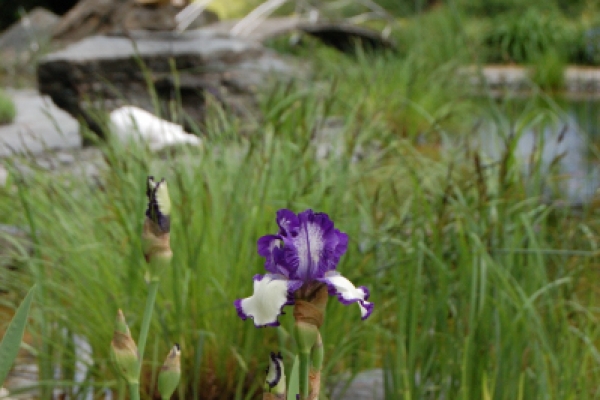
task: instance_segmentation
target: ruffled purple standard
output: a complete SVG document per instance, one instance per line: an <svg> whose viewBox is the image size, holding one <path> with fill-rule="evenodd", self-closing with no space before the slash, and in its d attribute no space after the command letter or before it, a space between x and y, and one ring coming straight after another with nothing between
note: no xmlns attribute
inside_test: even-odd
<svg viewBox="0 0 600 400"><path fill-rule="evenodd" d="M362 319L368 318L373 310L373 304L367 301L370 292L364 287L355 287L351 282L336 271L340 258L347 251L348 236L336 229L327 214L314 212L309 209L297 215L288 209L278 210L276 220L280 231L274 235L267 235L260 238L257 243L258 254L265 258L265 268L269 274L255 276L253 297L236 300L235 305L241 319L252 318L257 327L279 325L278 318L284 306L293 304L294 300L293 293L303 285L318 281L326 284L331 295L335 295L342 304L359 303ZM264 283L262 278L268 278Z"/></svg>
<svg viewBox="0 0 600 400"><path fill-rule="evenodd" d="M327 272L336 268L340 258L347 250L348 236L334 228L334 223L329 218L327 214L321 213L315 213L311 210L304 211L297 216L288 210L280 210L277 215L277 221L280 227L280 236L283 243L283 265L288 267L288 272L292 278L308 282L323 276Z"/></svg>

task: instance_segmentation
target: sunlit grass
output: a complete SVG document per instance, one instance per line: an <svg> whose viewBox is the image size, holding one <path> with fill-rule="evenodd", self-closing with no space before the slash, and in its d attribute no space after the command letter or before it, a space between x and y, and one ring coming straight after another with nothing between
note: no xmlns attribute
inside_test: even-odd
<svg viewBox="0 0 600 400"><path fill-rule="evenodd" d="M40 244L18 272L0 269L0 280L22 294L36 280L44 291L45 301L36 305L33 321L36 337L45 342L54 363L61 364L65 382L73 382L75 334L86 338L92 346L94 362L85 381L101 396L102 386L121 391L108 356L115 312L122 307L136 337L141 321L146 292L140 237L144 208L146 175L167 178L173 203L171 243L174 252L173 267L163 275L146 353L144 391L152 394L151 378L174 341L182 346L183 373L178 398L258 399L268 351L282 350L289 369L293 344L274 328L257 329L237 317L232 301L252 293L252 275L264 272L263 261L256 253L256 239L275 230L275 212L282 207L298 211L310 208L329 213L337 228L349 234L350 245L338 268L355 283L369 287L376 310L370 319L361 323L358 308L330 301L322 330L325 347L325 379L376 367L388 368L386 384L388 399L481 399L595 398L598 377L596 292L590 279L596 278L598 218L593 206L578 212L543 202L541 194L529 188L514 153L507 152L498 160L481 160L465 138L481 102L470 99L466 85L454 75L462 57L448 62L426 56L434 49L421 49L402 56L360 54L354 59L317 50L313 61L317 67L314 81L279 86L261 95L262 116L260 129L239 136L225 114L208 122L204 147L154 155L142 149L109 144L102 146L109 167L99 183L40 171L16 176L0 197L1 221L34 229ZM338 151L317 159L315 143L325 118L336 116L343 121ZM518 125L499 114L493 121L506 136ZM292 319L289 311L280 330L289 332ZM47 336L42 338L42 321L46 322ZM52 385L53 378L47 375L45 384Z"/></svg>

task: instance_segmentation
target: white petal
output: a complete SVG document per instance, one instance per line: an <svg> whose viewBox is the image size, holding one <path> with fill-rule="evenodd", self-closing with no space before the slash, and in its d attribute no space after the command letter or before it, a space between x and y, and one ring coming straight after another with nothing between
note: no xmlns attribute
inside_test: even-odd
<svg viewBox="0 0 600 400"><path fill-rule="evenodd" d="M374 304L367 301L369 294L368 290L364 287L355 287L353 283L336 271L330 271L325 274L325 277L318 280L326 284L327 284L330 294L335 295L341 303L347 305L353 303L358 303L361 313L362 320L369 317L373 310Z"/></svg>
<svg viewBox="0 0 600 400"><path fill-rule="evenodd" d="M302 282L286 280L283 276L268 274L263 276L257 275L254 279L254 294L250 297L240 300L236 300L235 305L239 316L243 319L252 318L256 327L271 326L279 326L278 316L282 314L282 308L286 305L293 304L293 292L301 286Z"/></svg>

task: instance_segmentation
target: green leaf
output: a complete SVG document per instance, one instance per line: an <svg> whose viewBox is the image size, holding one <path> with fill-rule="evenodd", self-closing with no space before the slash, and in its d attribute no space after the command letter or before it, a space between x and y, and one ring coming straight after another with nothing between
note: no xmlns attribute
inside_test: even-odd
<svg viewBox="0 0 600 400"><path fill-rule="evenodd" d="M299 387L299 356L295 356L294 362L291 373L289 379L287 394L287 400L296 400L296 397L300 390Z"/></svg>
<svg viewBox="0 0 600 400"><path fill-rule="evenodd" d="M8 327L4 336L0 344L0 383L3 383L19 351L26 324L31 303L34 296L36 286L34 285L29 292L17 310L11 322Z"/></svg>

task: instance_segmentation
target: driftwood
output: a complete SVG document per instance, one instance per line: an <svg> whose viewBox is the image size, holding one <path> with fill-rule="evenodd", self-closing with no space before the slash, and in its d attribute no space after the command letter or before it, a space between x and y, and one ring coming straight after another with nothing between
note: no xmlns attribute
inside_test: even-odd
<svg viewBox="0 0 600 400"><path fill-rule="evenodd" d="M171 31L176 27L175 16L190 0L82 0L63 17L55 29L53 39L62 42L74 42L89 36L101 34L108 35L127 35L127 32L140 30L161 31ZM195 24L214 22L217 18L215 14L207 12L199 18L200 23Z"/></svg>
<svg viewBox="0 0 600 400"><path fill-rule="evenodd" d="M317 38L325 44L347 53L354 53L357 45L369 50L395 49L395 45L392 41L382 36L378 31L351 24L341 21L311 22L305 19L294 17L279 17L267 19L250 31L245 31L243 36L248 39L263 42L295 32L301 32ZM223 34L228 34L237 24L240 20L229 20L218 22L209 26L212 31L217 31Z"/></svg>

